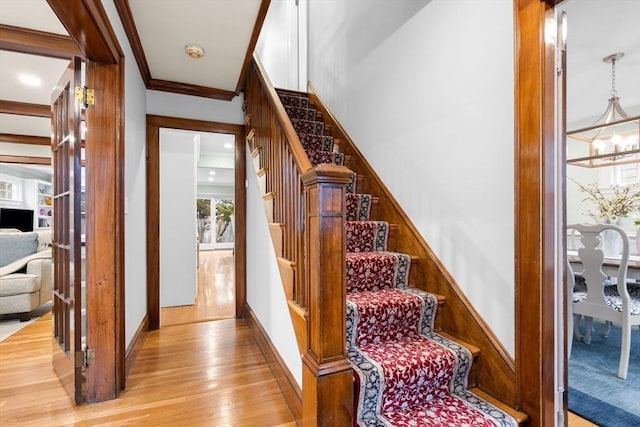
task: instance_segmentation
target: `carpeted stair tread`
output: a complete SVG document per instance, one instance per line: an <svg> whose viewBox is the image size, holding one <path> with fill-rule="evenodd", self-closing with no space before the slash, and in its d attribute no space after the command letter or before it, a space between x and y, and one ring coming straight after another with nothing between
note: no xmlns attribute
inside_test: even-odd
<svg viewBox="0 0 640 427"><path fill-rule="evenodd" d="M383 290L354 292L347 293L347 317L353 320L348 325L347 338L354 346L360 346L387 340L399 339L403 337L415 337L422 333L428 333L433 331L435 315L438 305L437 296L415 288L400 289L392 288ZM359 319L367 319L366 323L359 322Z"/></svg>
<svg viewBox="0 0 640 427"><path fill-rule="evenodd" d="M394 287L407 288L411 261L410 255L394 252L354 252L346 254L346 286L347 292L353 292L388 289Z"/></svg>
<svg viewBox="0 0 640 427"><path fill-rule="evenodd" d="M321 121L311 120L297 119L291 118L292 125L297 133L309 134L324 135L325 128L325 124Z"/></svg>
<svg viewBox="0 0 640 427"><path fill-rule="evenodd" d="M448 394L452 387L451 378L466 378L466 372L456 372L460 369L468 369L468 365L459 361L470 361L471 357L462 346L455 346L455 351L425 336L419 335L414 337L404 337L396 340L384 341L360 346L360 350L368 356L371 361L379 366L385 380L384 386L382 390L381 411L386 412L410 406L423 405L438 397ZM460 387L464 389L467 383L461 383Z"/></svg>
<svg viewBox="0 0 640 427"><path fill-rule="evenodd" d="M337 153L330 151L306 150L305 151L312 165L315 166L319 164L324 164L328 163L331 164L335 164L341 166L344 164L344 155L341 153Z"/></svg>
<svg viewBox="0 0 640 427"><path fill-rule="evenodd" d="M465 347L466 348L470 351L472 355L474 360L480 355L481 351L478 347L474 345L464 341L447 333L442 331L438 331L438 334L452 341L456 342L460 345Z"/></svg>
<svg viewBox="0 0 640 427"><path fill-rule="evenodd" d="M304 97L288 94L283 93L278 95L282 103L285 107L308 108L310 107L310 103L308 97Z"/></svg>
<svg viewBox="0 0 640 427"><path fill-rule="evenodd" d="M409 407L382 415L386 423L376 421L370 424L362 424L368 426L425 427L439 427L446 426L450 427L467 426L498 427L509 427L517 425L510 419L505 417L505 413L469 392L465 392L461 395L455 394L448 394L433 400L427 405Z"/></svg>
<svg viewBox="0 0 640 427"><path fill-rule="evenodd" d="M298 133L299 138L301 143L306 150L314 150L334 152L334 141L333 137L326 135L309 134L303 133Z"/></svg>
<svg viewBox="0 0 640 427"><path fill-rule="evenodd" d="M525 422L528 418L527 414L523 413L512 408L482 390L478 388L469 388L467 392L495 407L511 416L517 423L519 425ZM503 424L508 426L510 424ZM458 395L462 395L461 393Z"/></svg>
<svg viewBox="0 0 640 427"><path fill-rule="evenodd" d="M390 227L388 223L384 221L347 221L346 226L346 252L373 252L386 251Z"/></svg>
<svg viewBox="0 0 640 427"><path fill-rule="evenodd" d="M290 118L310 120L315 121L317 117L316 109L309 108L297 107L288 105L284 105L286 113Z"/></svg>

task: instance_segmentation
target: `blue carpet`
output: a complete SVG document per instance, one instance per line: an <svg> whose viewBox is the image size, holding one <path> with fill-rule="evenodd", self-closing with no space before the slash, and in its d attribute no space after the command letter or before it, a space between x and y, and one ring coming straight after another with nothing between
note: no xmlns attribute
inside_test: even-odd
<svg viewBox="0 0 640 427"><path fill-rule="evenodd" d="M640 426L640 332L637 327L633 328L629 367L627 379L623 380L617 377L617 373L620 354L620 328L612 325L609 337L604 339L601 334L604 324L594 319L595 331L592 335L592 341L590 345L574 340L572 352L569 362L569 396L568 404L569 410L601 426L613 426L617 427L632 426Z"/></svg>

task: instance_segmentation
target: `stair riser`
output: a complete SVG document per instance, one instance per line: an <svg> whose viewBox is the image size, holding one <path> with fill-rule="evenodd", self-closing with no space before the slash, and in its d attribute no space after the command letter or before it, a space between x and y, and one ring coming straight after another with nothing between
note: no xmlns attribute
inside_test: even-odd
<svg viewBox="0 0 640 427"><path fill-rule="evenodd" d="M346 221L368 221L370 217L372 201L372 196L365 194L346 194Z"/></svg>
<svg viewBox="0 0 640 427"><path fill-rule="evenodd" d="M395 287L402 288L407 287L411 261L410 257L405 254L385 252L381 253L369 252L365 253L347 253L346 260L347 267L346 280L347 292L355 292L387 289Z"/></svg>
<svg viewBox="0 0 640 427"><path fill-rule="evenodd" d="M297 133L308 134L323 135L324 133L325 127L323 122L306 120L296 119L291 119L294 128Z"/></svg>
<svg viewBox="0 0 640 427"><path fill-rule="evenodd" d="M381 221L352 221L347 222L346 231L347 242L346 249L347 252L365 252L386 251L389 234L389 224Z"/></svg>

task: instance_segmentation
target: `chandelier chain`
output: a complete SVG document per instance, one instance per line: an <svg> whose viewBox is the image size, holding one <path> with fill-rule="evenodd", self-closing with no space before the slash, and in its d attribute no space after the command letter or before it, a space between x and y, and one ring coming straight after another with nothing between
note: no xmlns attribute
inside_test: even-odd
<svg viewBox="0 0 640 427"><path fill-rule="evenodd" d="M615 58L611 60L612 68L612 85L611 96L613 97L617 97L617 92L615 88L616 73L615 68L616 60Z"/></svg>

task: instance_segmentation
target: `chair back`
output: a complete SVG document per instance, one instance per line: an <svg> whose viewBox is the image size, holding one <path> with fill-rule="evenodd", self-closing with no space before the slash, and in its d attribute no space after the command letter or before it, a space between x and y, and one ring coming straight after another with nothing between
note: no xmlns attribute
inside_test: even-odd
<svg viewBox="0 0 640 427"><path fill-rule="evenodd" d="M612 285L608 282L611 278L617 284L617 291L622 301L623 309L623 314L630 315L630 298L626 284L627 270L629 259L629 240L625 231L619 226L612 224L575 224L567 227L567 229L574 229L580 233L580 241L584 247L578 248L578 255L583 266L582 272L578 272L584 278L586 286L586 298L576 303L574 297L573 312L602 319L613 320L607 313L613 313L617 311L607 304L606 286ZM605 239L609 238L604 233L616 233L620 237L622 249L619 256L619 265L616 276L610 278L603 272Z"/></svg>

